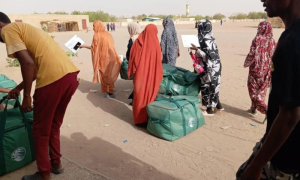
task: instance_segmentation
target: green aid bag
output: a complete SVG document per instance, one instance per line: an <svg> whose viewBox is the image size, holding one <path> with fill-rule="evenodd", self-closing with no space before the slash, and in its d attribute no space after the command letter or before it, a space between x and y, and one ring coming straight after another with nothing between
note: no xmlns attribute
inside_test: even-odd
<svg viewBox="0 0 300 180"><path fill-rule="evenodd" d="M121 66L120 73L121 79L127 80L133 80L133 76L129 79L128 76L128 60L125 58L124 58L122 63Z"/></svg>
<svg viewBox="0 0 300 180"><path fill-rule="evenodd" d="M169 98L163 97L159 97L152 103L147 106L147 112L149 117L147 129L150 133L158 137L169 141L173 141L185 136L191 133L199 128L205 124L204 116L199 108L200 99L196 97L190 96L174 96Z"/></svg>
<svg viewBox="0 0 300 180"><path fill-rule="evenodd" d="M197 97L199 95L200 91L200 84L201 82L199 77L196 81L189 85L182 85L176 84L173 80L168 78L169 77L163 77L162 81L160 85L158 93L160 94L174 96L182 95L193 96Z"/></svg>
<svg viewBox="0 0 300 180"><path fill-rule="evenodd" d="M7 80L8 80L10 79L6 76L2 74L0 76L0 82Z"/></svg>
<svg viewBox="0 0 300 180"><path fill-rule="evenodd" d="M167 64L163 64L163 78L161 83L159 89L158 93L161 94L173 96L183 95L192 96L198 96L200 92L200 85L201 81L200 80L200 76L192 72L182 68L173 66Z"/></svg>
<svg viewBox="0 0 300 180"><path fill-rule="evenodd" d="M32 130L33 112L30 112L25 114L21 112L20 107L20 103L17 99L15 106L11 109L8 109L8 103L5 96L0 102L0 103L7 102L4 110L0 111L0 176L7 174L23 167L29 164L35 160L34 146L32 134Z"/></svg>

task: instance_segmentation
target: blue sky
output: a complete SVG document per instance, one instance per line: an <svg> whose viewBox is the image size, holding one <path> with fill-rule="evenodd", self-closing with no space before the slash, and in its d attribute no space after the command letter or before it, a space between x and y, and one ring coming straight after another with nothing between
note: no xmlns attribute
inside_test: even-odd
<svg viewBox="0 0 300 180"><path fill-rule="evenodd" d="M74 10L85 11L93 11L100 10L119 16L129 16L141 14L185 14L185 6L187 2L186 0L1 0L1 11L2 11L8 14L25 13L32 13L36 12L43 13L58 11L63 11L70 12ZM190 6L190 11L191 15L212 15L219 12L228 16L234 13L242 12L247 13L251 11L263 11L261 0L189 0Z"/></svg>

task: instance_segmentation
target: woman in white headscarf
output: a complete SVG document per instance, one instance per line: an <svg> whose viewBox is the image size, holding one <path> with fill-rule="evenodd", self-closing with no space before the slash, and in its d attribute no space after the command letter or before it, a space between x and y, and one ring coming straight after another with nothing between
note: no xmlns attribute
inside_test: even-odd
<svg viewBox="0 0 300 180"><path fill-rule="evenodd" d="M127 48L128 48L126 54L126 59L129 61L130 58L131 48L135 41L139 36L141 29L139 24L134 22L129 24L128 25L128 31L130 35L130 37ZM128 99L132 99L133 101L133 93L134 95L133 91L132 93L129 97ZM132 105L132 102L129 104Z"/></svg>
<svg viewBox="0 0 300 180"><path fill-rule="evenodd" d="M128 26L128 31L130 35L130 37L127 48L128 48L126 54L126 58L129 62L130 56L131 48L133 44L138 37L140 33L140 29L141 29L139 24L134 22L133 23L129 23Z"/></svg>

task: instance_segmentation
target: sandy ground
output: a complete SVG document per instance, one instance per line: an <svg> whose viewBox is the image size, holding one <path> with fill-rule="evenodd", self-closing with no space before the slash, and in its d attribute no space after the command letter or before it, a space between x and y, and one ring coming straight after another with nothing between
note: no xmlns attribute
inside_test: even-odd
<svg viewBox="0 0 300 180"><path fill-rule="evenodd" d="M89 50L81 50L78 57L72 59L76 66L81 70L80 77L82 81L68 109L61 131L61 139L62 151L66 168L66 174L59 176L53 176L53 180L87 180L102 179L127 180L233 180L237 169L249 156L255 144L263 135L266 126L261 123L265 116L259 115L254 117L249 115L246 111L250 106L250 101L246 85L248 70L243 68L244 60L249 50L251 42L255 35L258 23L226 23L222 26L215 24L213 28L219 49L223 66L221 92L221 100L226 110L218 113L215 117L206 118L206 125L188 136L174 142L169 142L159 139L148 134L145 127L136 127L133 123L132 109L127 103L131 102L127 98L132 90L132 82L118 79L116 83L116 99L105 99L101 93L92 90L100 90L100 85L91 83L92 77L92 71L91 56ZM116 32L112 33L118 53L125 55L129 36L126 28L118 28ZM5 46L0 45L0 56L2 60L0 66L1 73L5 74L20 83L21 77L20 68L8 68L5 59ZM36 172L36 167L34 163L23 169L0 178L2 180L18 180L25 174L30 174ZM177 62L178 66L192 70L192 63L186 48L181 47L181 56ZM56 41L65 49L62 45L75 33L54 33ZM196 34L196 28L181 25L177 27L178 37L183 34ZM92 42L93 31L88 33L82 32L77 33L88 45ZM274 29L274 36L277 41L283 29ZM222 130L223 126L229 126L228 130ZM163 29L159 26L159 37ZM127 139L127 143L122 142Z"/></svg>

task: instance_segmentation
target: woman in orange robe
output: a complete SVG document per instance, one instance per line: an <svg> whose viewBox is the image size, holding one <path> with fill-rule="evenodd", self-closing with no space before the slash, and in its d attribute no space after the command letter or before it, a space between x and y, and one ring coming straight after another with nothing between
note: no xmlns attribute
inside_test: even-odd
<svg viewBox="0 0 300 180"><path fill-rule="evenodd" d="M111 98L115 98L114 91L114 84L118 77L120 72L121 60L118 55L115 49L114 45L114 41L110 33L105 31L105 25L100 21L94 21L94 34L93 41L91 46L80 46L80 48L84 48L91 49L94 73L93 82L98 83L99 81L98 76L98 72L100 75L101 89L102 93L106 93L104 97Z"/></svg>
<svg viewBox="0 0 300 180"><path fill-rule="evenodd" d="M133 106L134 124L142 124L148 122L148 115L146 110L146 106L154 101L157 95L163 76L161 48L157 35L158 31L156 26L150 23L140 35L138 39L134 43L132 47L130 57L128 71L128 77L134 75L133 83L134 85L134 97Z"/></svg>

